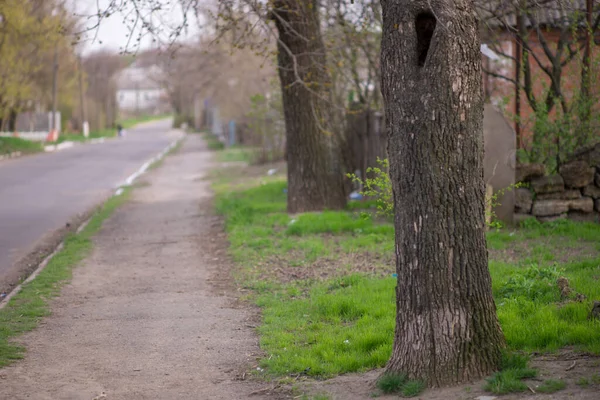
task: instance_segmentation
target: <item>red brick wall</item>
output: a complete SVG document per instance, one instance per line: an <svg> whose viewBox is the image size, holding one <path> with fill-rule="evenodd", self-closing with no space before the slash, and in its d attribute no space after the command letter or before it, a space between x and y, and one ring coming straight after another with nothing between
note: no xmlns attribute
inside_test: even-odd
<svg viewBox="0 0 600 400"><path fill-rule="evenodd" d="M515 88L514 84L501 79L492 77L484 73L484 86L491 102L502 106L506 116L516 128L515 115ZM569 99L579 91L581 83L581 72L582 52L563 68L562 81L562 88L565 96ZM525 93L521 90L521 138L524 146L528 145L531 140L534 118L534 113L526 98ZM545 98L543 95L546 89L550 84L550 79L531 55L529 55L531 61L534 95L539 101ZM592 86L592 93L597 100L600 95L600 47L592 42L592 59L591 64ZM515 60L507 59L500 61L493 61L484 56L484 66L495 72L515 79ZM551 65L536 34L532 33L529 39L529 43L537 57L544 66L550 67ZM515 57L517 47L512 38L506 37L501 40L500 47L502 51ZM544 36L554 52L558 39L558 32L545 32ZM600 102L596 103L596 111L600 113ZM596 127L596 131L600 136L600 127ZM555 116L556 112L552 112L550 116Z"/></svg>

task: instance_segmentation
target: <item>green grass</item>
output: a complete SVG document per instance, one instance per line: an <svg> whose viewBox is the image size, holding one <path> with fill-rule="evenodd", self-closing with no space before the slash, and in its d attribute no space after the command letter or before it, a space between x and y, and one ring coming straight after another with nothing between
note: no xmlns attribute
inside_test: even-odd
<svg viewBox="0 0 600 400"><path fill-rule="evenodd" d="M378 378L376 384L377 388L384 394L397 393L401 393L403 397L414 397L420 394L426 387L423 381L415 380L409 380L405 374L399 374L387 372Z"/></svg>
<svg viewBox="0 0 600 400"><path fill-rule="evenodd" d="M504 394L527 391L529 387L521 380L529 378L537 377L538 371L528 367L529 360L528 356L516 353L507 353L506 351L503 355L500 370L487 379L484 389L495 394Z"/></svg>
<svg viewBox="0 0 600 400"><path fill-rule="evenodd" d="M583 294L588 300L581 302L569 302L561 304L558 290L555 284L555 279L545 278L544 274L552 275L556 272L554 265L540 269L536 267L524 268L503 263L491 262L490 269L494 293L498 309L498 316L508 343L513 349L531 351L554 351L567 346L574 346L579 350L600 354L600 321L587 319L592 300L600 298L600 285L597 280L600 275L600 258L576 261L561 265L562 274L568 278L571 288L578 293Z"/></svg>
<svg viewBox="0 0 600 400"><path fill-rule="evenodd" d="M162 114L160 115L147 115L125 119L121 123L124 129L129 129L139 124L147 122L160 120L172 117L170 114Z"/></svg>
<svg viewBox="0 0 600 400"><path fill-rule="evenodd" d="M79 234L72 234L65 239L63 249L52 258L44 270L32 281L24 285L22 289L0 312L0 367L6 366L23 357L25 349L11 341L18 336L35 328L42 317L49 315L48 301L59 294L62 285L71 279L73 268L79 264L90 252L92 248L92 236L101 229L102 224L128 197L128 189L120 196L112 197L94 214L89 223Z"/></svg>
<svg viewBox="0 0 600 400"><path fill-rule="evenodd" d="M259 329L261 346L270 356L261 361L261 366L277 376L307 371L310 376L328 377L349 372L362 371L382 366L389 358L394 325L393 291L383 290L395 286L392 277L385 280L365 278L356 274L330 282L324 282L312 285L305 295L301 287L290 287L285 291L277 291L261 295L256 302L263 310L263 324Z"/></svg>
<svg viewBox="0 0 600 400"><path fill-rule="evenodd" d="M423 381L415 380L414 381L410 381L405 384L402 389L401 392L404 397L413 397L417 396L422 393L422 392L426 387L425 383Z"/></svg>
<svg viewBox="0 0 600 400"><path fill-rule="evenodd" d="M79 142L85 142L94 139L107 138L111 138L116 137L117 134L116 129L102 129L104 130L91 131L88 137L84 137L84 136L80 134L66 133L61 134L56 142L56 143L60 143L68 141Z"/></svg>
<svg viewBox="0 0 600 400"><path fill-rule="evenodd" d="M30 154L39 152L43 151L43 147L42 143L26 140L20 138L14 137L0 137L0 155L4 155L9 154L15 152L20 152L26 154Z"/></svg>
<svg viewBox="0 0 600 400"><path fill-rule="evenodd" d="M484 387L485 390L496 394L504 394L528 391L528 386L521 380L534 377L538 374L534 370L506 369L508 370L503 370L496 373L491 377L487 379L486 385Z"/></svg>
<svg viewBox="0 0 600 400"><path fill-rule="evenodd" d="M550 380L545 380L541 385L536 388L536 391L542 393L553 393L561 390L565 388L566 387L566 383L565 382L561 380L549 379Z"/></svg>
<svg viewBox="0 0 600 400"><path fill-rule="evenodd" d="M577 380L576 384L581 387L587 387L590 385L590 381L588 378L582 377Z"/></svg>
<svg viewBox="0 0 600 400"><path fill-rule="evenodd" d="M488 247L495 249L504 249L520 241L545 238L557 242L566 242L571 244L575 241L597 241L600 237L600 227L595 223L579 223L564 219L542 224L536 220L532 220L521 229L510 229L494 230L487 233Z"/></svg>
<svg viewBox="0 0 600 400"><path fill-rule="evenodd" d="M260 330L261 346L271 357L263 361L263 366L276 375L298 372L310 366L312 375L325 377L384 366L391 353L395 312L394 305L395 278L384 279L362 276L350 276L345 278L310 285L308 291L301 285L288 285L285 291L265 293L259 297L258 304L263 310L264 320ZM546 304L523 298L512 299L496 298L499 317L509 348L531 351L553 351L570 345L596 354L600 353L600 322L587 320L589 303L570 303L560 307L553 303ZM598 295L599 288L588 282L590 290Z"/></svg>
<svg viewBox="0 0 600 400"><path fill-rule="evenodd" d="M217 152L217 158L219 162L243 162L250 163L253 157L252 152L247 148L240 146L231 146L223 149Z"/></svg>
<svg viewBox="0 0 600 400"><path fill-rule="evenodd" d="M203 135L204 140L206 141L208 146L209 150L217 151L218 150L223 150L225 147L223 143L214 135L211 133L206 132Z"/></svg>
<svg viewBox="0 0 600 400"><path fill-rule="evenodd" d="M327 233L331 234L354 233L364 235L381 233L391 235L393 234L393 226L386 224L375 224L370 217L354 215L346 212L325 211L318 213L309 213L303 214L294 219L292 224L289 225L286 231L288 235L304 236L314 234Z"/></svg>
<svg viewBox="0 0 600 400"><path fill-rule="evenodd" d="M232 255L238 266L235 276L241 286L252 289L253 297L263 311L263 322L259 329L261 346L267 355L260 363L267 373L276 376L303 373L319 378L383 367L391 354L395 313L394 242L394 230L391 223L361 216L361 209L372 207L368 203L352 202L346 211L329 211L289 216L286 212L286 182L280 177L261 177L246 180L235 187L229 184L226 177L220 176L215 186L217 211L224 216ZM600 234L600 225L561 221L544 225L529 222L524 228L495 230L488 233L488 247L493 250L489 265L498 315L509 349L527 352L551 352L568 346L578 350L600 355L600 321L587 319L592 300L600 298L600 258L597 251ZM525 366L517 368L506 367L487 384L495 394L523 390L523 379L534 373ZM561 299L555 280L560 276L566 277L573 292L571 299ZM578 293L586 298L581 302L573 301ZM524 252L512 254L518 247Z"/></svg>
<svg viewBox="0 0 600 400"><path fill-rule="evenodd" d="M379 224L345 212L328 212L318 215L306 214L292 218L286 212L286 183L277 177L264 177L271 180L257 187L252 187L239 193L229 193L218 185L214 186L218 195L216 203L217 211L226 216L225 223L231 245L231 253L236 261L245 267L241 274L246 276L239 279L239 283L248 287L264 287L274 279L269 270L269 264L277 263L288 274L301 273L314 275L323 272L311 267L316 260L336 260L340 257L354 254L357 249L368 252L373 256L373 263L363 264L364 269L376 268L383 274L391 274L389 260L393 245L393 230L390 224ZM345 265L327 272L330 275L346 274ZM330 235L331 231L338 232L335 236Z"/></svg>

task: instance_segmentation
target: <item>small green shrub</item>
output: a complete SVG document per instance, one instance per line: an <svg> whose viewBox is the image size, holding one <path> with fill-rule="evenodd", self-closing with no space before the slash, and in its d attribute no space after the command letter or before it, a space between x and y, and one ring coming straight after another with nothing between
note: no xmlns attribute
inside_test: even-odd
<svg viewBox="0 0 600 400"><path fill-rule="evenodd" d="M484 388L487 391L497 394L505 394L509 393L522 392L528 389L527 385L520 380L527 378L531 378L537 376L537 372L535 369L526 369L508 369L500 371L496 373L486 380L487 382Z"/></svg>
<svg viewBox="0 0 600 400"><path fill-rule="evenodd" d="M208 139L207 138L207 143L209 150L215 151L222 150L225 148L224 144L215 137L211 135L210 135Z"/></svg>
<svg viewBox="0 0 600 400"><path fill-rule="evenodd" d="M575 383L579 386L582 387L586 387L590 385L590 383L589 379L585 378L586 377L582 377Z"/></svg>
<svg viewBox="0 0 600 400"><path fill-rule="evenodd" d="M361 179L354 174L348 174L347 176L352 179L353 183L356 183L363 187L361 194L365 197L374 197L378 215L385 217L393 217L394 213L394 203L392 186L388 171L389 169L389 163L388 159L383 159L377 158L378 167L370 167L365 171L373 177Z"/></svg>
<svg viewBox="0 0 600 400"><path fill-rule="evenodd" d="M536 391L542 393L553 393L563 389L566 387L566 383L564 381L560 380L549 379L549 380L544 381L541 385L537 387Z"/></svg>
<svg viewBox="0 0 600 400"><path fill-rule="evenodd" d="M494 211L494 208L500 205L498 198L504 196L505 193L525 185L519 181L519 183L513 184L499 190L492 194L491 198L485 198L486 206L486 221L488 221L488 227L496 229L500 229L504 227L503 223L497 219L497 215Z"/></svg>
<svg viewBox="0 0 600 400"><path fill-rule="evenodd" d="M330 211L326 211L321 213L309 213L303 214L292 220L286 231L288 235L300 236L321 233L331 233L336 234L350 232L364 233L362 232L373 227L373 223L371 219L363 218L357 218L345 212Z"/></svg>
<svg viewBox="0 0 600 400"><path fill-rule="evenodd" d="M425 388L425 385L423 381L415 380L413 381L409 381L403 386L402 391L402 395L405 397L413 397L417 396L421 393L422 393Z"/></svg>
<svg viewBox="0 0 600 400"><path fill-rule="evenodd" d="M558 301L560 298L560 293L556 281L564 271L556 267L551 267L541 268L534 265L522 270L514 273L500 289L498 292L499 297L508 298L525 298L534 302L547 303Z"/></svg>
<svg viewBox="0 0 600 400"><path fill-rule="evenodd" d="M424 390L426 386L424 382L419 380L408 380L407 375L402 373L394 373L386 372L378 379L376 385L381 392L386 394L395 393L400 393L405 397L414 397L420 394Z"/></svg>
<svg viewBox="0 0 600 400"><path fill-rule="evenodd" d="M192 117L188 115L177 114L173 119L173 128L181 128L182 124L186 124L189 126L193 125L193 117Z"/></svg>
<svg viewBox="0 0 600 400"><path fill-rule="evenodd" d="M537 376L537 370L528 367L529 357L518 353L504 353L502 357L501 366L501 370L486 380L486 384L484 390L497 394L504 394L524 391L528 389L527 385L520 380Z"/></svg>
<svg viewBox="0 0 600 400"><path fill-rule="evenodd" d="M359 177L354 174L346 174L351 179L353 183L357 184L363 188L360 193L365 197L375 199L375 203L377 211L377 215L391 219L394 215L394 203L392 183L389 174L389 160L377 158L378 167L368 167L366 173L372 177ZM498 198L504 195L506 192L523 186L522 182L508 186L498 191L489 198L485 198L486 204L486 219L490 221L490 227L498 229L502 228L502 223L498 221L494 212L493 208L499 205ZM358 206L353 206L353 208L358 208Z"/></svg>
<svg viewBox="0 0 600 400"><path fill-rule="evenodd" d="M43 151L43 147L41 143L27 140L15 137L0 137L0 155L9 154L13 152L32 153L39 152Z"/></svg>
<svg viewBox="0 0 600 400"><path fill-rule="evenodd" d="M378 379L376 384L379 389L384 393L396 393L402 391L408 379L405 374L398 374L386 372Z"/></svg>
<svg viewBox="0 0 600 400"><path fill-rule="evenodd" d="M247 148L242 147L238 146L231 146L226 149L224 149L218 153L218 160L225 163L230 162L242 162L251 163L252 159L252 155L251 151Z"/></svg>
<svg viewBox="0 0 600 400"><path fill-rule="evenodd" d="M520 227L527 229L535 229L539 228L543 225L542 224L538 219L534 218L527 218L520 223Z"/></svg>

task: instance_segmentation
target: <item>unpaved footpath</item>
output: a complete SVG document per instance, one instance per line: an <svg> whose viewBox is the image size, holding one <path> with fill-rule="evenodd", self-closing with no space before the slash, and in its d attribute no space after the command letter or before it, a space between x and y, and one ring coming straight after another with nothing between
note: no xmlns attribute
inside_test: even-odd
<svg viewBox="0 0 600 400"><path fill-rule="evenodd" d="M98 396L103 399L267 399L258 383L239 380L240 372L255 362L258 348L248 311L234 306L234 299L219 281L223 277L222 264L211 249L216 221L208 208L211 194L208 182L203 178L210 166L210 156L199 136L189 135L179 152L168 157L160 168L149 173L144 179L148 184L133 191L131 200L115 212L97 236L93 253L74 273L72 283L65 286L60 297L52 302L52 315L44 319L39 328L20 339L28 350L24 360L0 371L0 399L93 399Z"/></svg>

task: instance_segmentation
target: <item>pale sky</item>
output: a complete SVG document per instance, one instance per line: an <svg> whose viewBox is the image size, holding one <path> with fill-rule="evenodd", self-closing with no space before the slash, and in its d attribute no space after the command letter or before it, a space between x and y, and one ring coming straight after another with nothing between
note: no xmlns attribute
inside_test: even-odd
<svg viewBox="0 0 600 400"><path fill-rule="evenodd" d="M77 14L83 16L82 18L88 31L83 34L81 39L84 53L104 49L109 49L115 51L124 51L129 39L130 29L123 20L128 12L132 18L131 7L103 19L98 28L92 29L98 22L98 18L94 15L98 14L98 4L102 12L106 10L112 0L72 0L72 7ZM164 11L152 14L151 19L153 24L160 26L162 31L158 36L159 40L163 43L170 43L169 35L174 29L173 27L179 26L183 20L181 8L176 6L177 2L165 0L153 0L160 1L164 4L170 3L175 5L168 8ZM189 27L186 34L182 33L181 39L189 39L200 31L194 19L190 15ZM146 30L142 39L140 49L146 49L153 46L152 37ZM137 47L137 36L142 29L138 29L129 43L128 51L135 51Z"/></svg>

